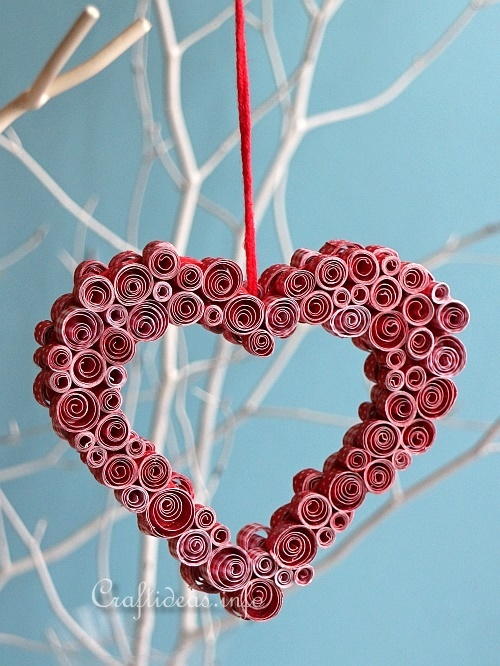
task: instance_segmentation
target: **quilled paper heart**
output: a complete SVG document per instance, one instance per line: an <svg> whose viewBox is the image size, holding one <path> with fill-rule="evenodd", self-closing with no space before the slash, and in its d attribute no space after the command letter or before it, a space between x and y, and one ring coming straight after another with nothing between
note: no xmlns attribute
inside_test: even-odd
<svg viewBox="0 0 500 666"><path fill-rule="evenodd" d="M327 241L319 252L298 249L288 264L272 265L260 276L258 297L247 292L241 268L231 260L219 258L194 259L180 256L169 242L150 241L141 255L131 252L118 253L107 266L98 261L83 261L75 271L73 292L60 296L51 307L51 319L38 323L34 333L39 346L33 357L41 369L34 382L34 395L39 403L49 408L54 430L76 450L97 481L113 489L117 499L126 509L137 514L138 526L144 533L166 539L170 553L180 561L181 576L192 588L207 593L218 593L228 611L247 620L267 620L279 613L285 587L308 584L314 576L313 561L319 548L331 547L338 532L347 528L367 492L383 493L394 483L396 471L409 467L413 456L424 452L432 445L436 434L434 420L450 412L458 393L450 378L461 371L467 358L464 346L456 336L469 322L468 308L450 297L448 285L439 282L420 264L402 262L396 252L383 246L363 246L344 240ZM275 339L292 336L299 322L321 326L332 336L347 337L368 354L363 369L373 384L369 400L358 407L360 422L345 433L341 448L326 459L322 469L304 469L293 476L293 498L273 513L268 526L256 523L242 527L232 544L228 527L217 521L214 509L196 502L191 480L174 469L166 457L156 452L154 444L132 431L122 408L121 388L127 379L125 366L133 357L138 342L159 339L170 326L198 323L259 357L273 354Z"/></svg>

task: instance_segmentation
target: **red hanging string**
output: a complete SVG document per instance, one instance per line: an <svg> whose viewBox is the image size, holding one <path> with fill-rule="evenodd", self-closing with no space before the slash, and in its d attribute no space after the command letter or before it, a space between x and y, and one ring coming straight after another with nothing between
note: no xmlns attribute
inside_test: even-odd
<svg viewBox="0 0 500 666"><path fill-rule="evenodd" d="M245 232L244 247L246 258L247 287L249 292L257 296L258 289L257 276L256 235L253 206L251 139L251 114L250 91L245 33L245 18L243 0L235 0L236 65L237 77L238 110L241 141L241 155L244 193L244 216Z"/></svg>

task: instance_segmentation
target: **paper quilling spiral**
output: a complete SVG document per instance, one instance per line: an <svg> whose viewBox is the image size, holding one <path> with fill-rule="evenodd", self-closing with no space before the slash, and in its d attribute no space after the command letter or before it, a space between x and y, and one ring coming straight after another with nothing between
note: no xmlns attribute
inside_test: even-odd
<svg viewBox="0 0 500 666"><path fill-rule="evenodd" d="M225 609L243 619L261 621L274 617L282 608L284 588L309 584L315 575L312 563L319 548L331 547L337 533L347 529L367 493L383 493L394 483L397 471L408 468L414 456L428 451L436 438L435 420L447 414L456 402L457 390L452 378L465 367L466 349L456 335L467 326L469 315L465 305L451 297L448 285L436 281L422 265L402 261L393 249L375 245L365 247L343 239L326 242L318 252L300 248L293 254L290 264L275 264L261 273L258 296L248 293L241 268L233 261L222 258L193 259L180 256L172 244L162 241L148 242L141 255L131 251L118 253L108 264L93 260L84 261L75 270L73 290L55 300L48 319L36 325L34 362L40 367L32 388L37 402L48 408L55 432L70 443L98 482L114 490L115 498L136 516L141 531L167 540L169 553L179 561L181 574L190 587L210 594L219 593ZM122 409L121 389L127 378L126 365L133 357L139 342L159 339L171 325L181 326L197 323L257 356L272 355L277 339L291 336L299 324L320 325L335 337L348 337L366 354L364 373L373 384L369 399L359 406L360 422L348 429L339 450L331 454L320 468L301 469L293 478L292 498L273 512L267 525L254 523L241 527L233 544L229 529L216 518L215 510L196 501L191 481L181 473L147 440L133 431Z"/></svg>

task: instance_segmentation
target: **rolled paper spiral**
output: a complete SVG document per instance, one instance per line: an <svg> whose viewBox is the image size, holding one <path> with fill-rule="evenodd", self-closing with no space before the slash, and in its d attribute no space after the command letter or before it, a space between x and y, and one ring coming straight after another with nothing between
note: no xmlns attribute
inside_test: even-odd
<svg viewBox="0 0 500 666"><path fill-rule="evenodd" d="M396 370L389 368L381 368L378 374L377 381L379 385L390 391L396 391L402 389L404 385L405 381L405 373L401 370Z"/></svg>
<svg viewBox="0 0 500 666"><path fill-rule="evenodd" d="M394 468L399 471L406 469L409 467L412 461L412 458L410 453L404 449L399 449L394 452L391 458Z"/></svg>
<svg viewBox="0 0 500 666"><path fill-rule="evenodd" d="M152 297L155 301L163 303L167 302L171 297L173 292L172 287L170 283L166 281L159 281L154 284L152 292Z"/></svg>
<svg viewBox="0 0 500 666"><path fill-rule="evenodd" d="M330 521L330 525L335 532L344 531L348 527L352 520L354 512L350 511L337 510L333 512L332 517Z"/></svg>
<svg viewBox="0 0 500 666"><path fill-rule="evenodd" d="M233 593L224 593L222 596L224 607L231 613L245 620L260 621L266 621L276 616L281 609L283 601L283 593L275 583L269 579L255 578L250 581L241 591Z"/></svg>
<svg viewBox="0 0 500 666"><path fill-rule="evenodd" d="M48 320L44 320L39 322L38 322L34 330L34 336L35 340L39 345L43 346L47 344L51 341L54 334L54 325L52 321Z"/></svg>
<svg viewBox="0 0 500 666"><path fill-rule="evenodd" d="M419 391L425 384L427 380L427 374L425 370L422 366L418 365L410 365L404 370L405 376L405 385L408 390L414 392Z"/></svg>
<svg viewBox="0 0 500 666"><path fill-rule="evenodd" d="M401 444L401 435L399 429L391 423L381 420L367 421L362 425L361 430L360 442L363 448L369 452L374 457L386 457L391 455Z"/></svg>
<svg viewBox="0 0 500 666"><path fill-rule="evenodd" d="M91 388L100 384L104 379L107 367L103 357L98 351L91 349L78 352L74 355L70 371L71 376L73 381L76 386L87 388Z"/></svg>
<svg viewBox="0 0 500 666"><path fill-rule="evenodd" d="M229 542L231 538L231 534L229 528L221 523L216 522L213 526L209 528L208 532L210 536L211 542L216 546L220 546Z"/></svg>
<svg viewBox="0 0 500 666"><path fill-rule="evenodd" d="M313 531L304 525L289 525L285 524L272 529L267 539L266 543L267 547L280 566L294 568L309 564L315 557L317 550L316 540Z"/></svg>
<svg viewBox="0 0 500 666"><path fill-rule="evenodd" d="M288 503L276 509L271 516L269 521L271 529L283 523L289 522L293 522L293 518L290 513L290 504Z"/></svg>
<svg viewBox="0 0 500 666"><path fill-rule="evenodd" d="M316 290L304 297L299 304L300 308L299 317L299 321L313 325L318 324L323 324L331 319L333 312L333 301L331 296L323 291Z"/></svg>
<svg viewBox="0 0 500 666"><path fill-rule="evenodd" d="M424 417L436 419L444 416L452 409L457 397L457 390L455 385L450 379L439 377L429 380L422 389L418 392L417 399L418 413Z"/></svg>
<svg viewBox="0 0 500 666"><path fill-rule="evenodd" d="M155 492L162 489L166 488L172 477L172 466L166 457L160 454L153 454L147 456L141 461L138 472L139 481L142 487L151 492Z"/></svg>
<svg viewBox="0 0 500 666"><path fill-rule="evenodd" d="M180 290L187 291L194 291L200 289L203 281L203 269L192 260L187 258L181 260L181 265L177 273L174 278L174 282Z"/></svg>
<svg viewBox="0 0 500 666"><path fill-rule="evenodd" d="M374 352L383 355L383 363L388 367L395 370L401 369L405 365L406 359L406 352L402 349L397 349L393 350L390 350L385 353L381 352Z"/></svg>
<svg viewBox="0 0 500 666"><path fill-rule="evenodd" d="M405 298L402 305L402 311L407 320L411 325L418 326L422 326L430 322L434 315L435 308L430 298L423 294L412 294Z"/></svg>
<svg viewBox="0 0 500 666"><path fill-rule="evenodd" d="M379 265L373 254L363 249L354 249L347 252L344 258L346 258L349 277L354 281L363 284L373 284L379 275L380 269Z"/></svg>
<svg viewBox="0 0 500 666"><path fill-rule="evenodd" d="M239 265L233 261L222 258L204 258L201 263L203 271L203 280L202 289L204 297L208 301L226 301L238 293L243 283L243 272Z"/></svg>
<svg viewBox="0 0 500 666"><path fill-rule="evenodd" d="M300 269L304 267L307 260L311 258L322 254L312 250L301 248L295 250L291 257L290 261L290 265L296 268Z"/></svg>
<svg viewBox="0 0 500 666"><path fill-rule="evenodd" d="M403 262L401 269L398 275L398 279L402 287L407 293L414 294L424 291L431 281L431 277L429 273L422 265L414 263Z"/></svg>
<svg viewBox="0 0 500 666"><path fill-rule="evenodd" d="M223 546L212 552L207 563L201 567L201 571L209 584L221 591L228 591L237 590L243 588L250 579L252 574L252 564L250 559L245 550L237 546L231 545Z"/></svg>
<svg viewBox="0 0 500 666"><path fill-rule="evenodd" d="M366 250L372 252L379 263L381 271L386 275L390 276L394 276L399 272L401 265L401 261L398 254L392 249L381 246L372 245L366 247Z"/></svg>
<svg viewBox="0 0 500 666"><path fill-rule="evenodd" d="M95 444L95 436L93 432L89 431L82 431L75 433L71 434L68 440L70 446L80 453L88 450L91 446Z"/></svg>
<svg viewBox="0 0 500 666"><path fill-rule="evenodd" d="M289 588L293 585L294 581L293 576L293 570L291 569L281 568L276 571L273 578L276 585L281 589L285 589Z"/></svg>
<svg viewBox="0 0 500 666"><path fill-rule="evenodd" d="M102 445L105 449L112 451L120 450L124 446L128 439L130 434L130 426L127 418L122 412L115 412L106 415L99 421L96 427L96 438L98 443Z"/></svg>
<svg viewBox="0 0 500 666"><path fill-rule="evenodd" d="M436 304L441 304L447 302L450 298L450 292L449 287L446 283L440 282L435 282L432 279L423 291L427 295L431 298L432 302Z"/></svg>
<svg viewBox="0 0 500 666"><path fill-rule="evenodd" d="M332 513L332 509L326 498L321 494L308 491L295 494L290 504L290 513L301 523L307 527L316 528L326 525L329 521Z"/></svg>
<svg viewBox="0 0 500 666"><path fill-rule="evenodd" d="M367 331L370 325L371 313L366 307L350 305L335 312L328 324L323 326L331 333L339 337L355 337L360 336Z"/></svg>
<svg viewBox="0 0 500 666"><path fill-rule="evenodd" d="M332 299L333 305L337 308L344 308L350 303L351 299L351 293L348 289L344 287L340 287L335 290L332 295Z"/></svg>
<svg viewBox="0 0 500 666"><path fill-rule="evenodd" d="M72 387L72 381L70 373L66 371L45 371L41 373L42 378L49 390L58 393L65 393Z"/></svg>
<svg viewBox="0 0 500 666"><path fill-rule="evenodd" d="M210 507L200 504L195 504L195 512L194 523L198 528L202 529L207 530L215 524L216 520L216 514L214 510Z"/></svg>
<svg viewBox="0 0 500 666"><path fill-rule="evenodd" d="M363 305L369 302L370 292L368 285L354 283L349 286L350 296L350 303L354 305Z"/></svg>
<svg viewBox="0 0 500 666"><path fill-rule="evenodd" d="M99 470L103 467L107 460L108 456L108 452L101 446L96 444L91 446L80 454L81 459L87 466L95 478L99 479Z"/></svg>
<svg viewBox="0 0 500 666"><path fill-rule="evenodd" d="M310 584L314 577L314 569L311 565L307 565L294 570L294 581L297 585L301 586L305 586Z"/></svg>
<svg viewBox="0 0 500 666"><path fill-rule="evenodd" d="M151 273L145 265L137 263L129 263L110 270L110 277L113 282L114 288L118 302L126 306L133 306L142 303L151 293L153 286L153 279Z"/></svg>
<svg viewBox="0 0 500 666"><path fill-rule="evenodd" d="M367 378L372 382L376 382L380 369L381 365L378 360L374 353L370 353L365 359L363 366L364 373Z"/></svg>
<svg viewBox="0 0 500 666"><path fill-rule="evenodd" d="M351 471L362 472L370 462L371 458L370 454L365 450L361 448L349 447L344 446L336 456L335 464L339 465L343 465L346 469ZM332 468L324 470L329 472Z"/></svg>
<svg viewBox="0 0 500 666"><path fill-rule="evenodd" d="M377 412L375 407L372 402L365 401L359 405L358 410L358 415L361 420L364 421L371 419L377 419Z"/></svg>
<svg viewBox="0 0 500 666"><path fill-rule="evenodd" d="M335 509L344 510L353 510L359 507L363 501L366 493L366 489L361 476L357 472L333 470L325 474L320 488L322 493L327 497Z"/></svg>
<svg viewBox="0 0 500 666"><path fill-rule="evenodd" d="M324 254L344 256L345 254L354 249L362 249L362 245L354 242L343 239L338 239L325 242L319 251Z"/></svg>
<svg viewBox="0 0 500 666"><path fill-rule="evenodd" d="M105 264L97 260L89 259L81 262L76 268L74 272L74 280L75 284L79 282L89 276L96 275L100 275L106 271L107 267Z"/></svg>
<svg viewBox="0 0 500 666"><path fill-rule="evenodd" d="M128 319L128 313L127 309L123 304L115 303L111 305L104 311L103 316L106 322L111 326L116 327L120 327L125 325Z"/></svg>
<svg viewBox="0 0 500 666"><path fill-rule="evenodd" d="M127 378L127 374L126 370L123 366L113 365L107 368L105 376L105 382L108 387L119 388L126 383Z"/></svg>
<svg viewBox="0 0 500 666"><path fill-rule="evenodd" d="M260 283L264 290L267 294L271 293L276 295L285 296L297 299L303 298L313 291L315 287L315 282L314 275L309 271L292 267L285 264L277 264L265 270L261 277Z"/></svg>
<svg viewBox="0 0 500 666"><path fill-rule="evenodd" d="M400 391L390 392L385 389L375 386L372 390L372 398L378 412L382 415L389 421L397 426L403 426L408 424L415 418L417 410L417 406L415 398L409 393L405 391Z"/></svg>
<svg viewBox="0 0 500 666"><path fill-rule="evenodd" d="M335 531L329 526L323 526L315 530L315 536L317 544L319 548L329 548L333 543L335 539Z"/></svg>
<svg viewBox="0 0 500 666"><path fill-rule="evenodd" d="M130 311L127 326L128 331L136 341L149 341L156 340L163 336L167 328L171 311L170 306L174 297L168 301L169 310L167 315L167 309L163 304L155 301L148 301L134 306Z"/></svg>
<svg viewBox="0 0 500 666"><path fill-rule="evenodd" d="M292 483L294 492L299 493L303 491L312 491L316 490L322 478L322 472L313 468L306 468L294 475Z"/></svg>
<svg viewBox="0 0 500 666"><path fill-rule="evenodd" d="M248 335L260 327L264 318L264 305L260 299L250 294L242 294L231 298L224 307L224 326L232 333L238 335Z"/></svg>
<svg viewBox="0 0 500 666"><path fill-rule="evenodd" d="M318 253L313 256L309 257L304 263L302 267L312 272L314 275L317 286L327 290L331 290L342 285L346 282L348 275L348 270L345 261L339 257L327 256Z"/></svg>
<svg viewBox="0 0 500 666"><path fill-rule="evenodd" d="M92 430L99 420L99 406L98 401L95 395L91 390L83 388L74 388L59 396L55 400L51 401L50 408L50 413L52 420L64 430L69 433L87 430Z"/></svg>
<svg viewBox="0 0 500 666"><path fill-rule="evenodd" d="M402 441L405 448L413 455L426 452L432 445L436 436L436 429L432 421L425 419L417 419L412 423L405 427L402 432Z"/></svg>
<svg viewBox="0 0 500 666"><path fill-rule="evenodd" d="M142 460L148 453L152 453L154 449L153 445L147 440L141 437L135 433L130 433L129 439L127 441L125 445L125 451L130 457L138 460Z"/></svg>
<svg viewBox="0 0 500 666"><path fill-rule="evenodd" d="M201 529L190 529L179 536L177 539L169 541L169 549L172 555L177 558L180 562L190 566L198 566L204 564L208 559L211 553L211 541L207 532Z"/></svg>
<svg viewBox="0 0 500 666"><path fill-rule="evenodd" d="M113 284L105 275L99 274L94 274L75 281L74 294L77 301L83 308L87 308L96 312L103 312L113 303L115 296Z"/></svg>
<svg viewBox="0 0 500 666"><path fill-rule="evenodd" d="M55 320L55 327L57 338L68 347L74 351L78 351L86 349L94 345L100 337L104 328L103 320L94 312L81 308L71 306L61 311Z"/></svg>
<svg viewBox="0 0 500 666"><path fill-rule="evenodd" d="M47 368L52 371L64 371L70 369L72 362L72 351L67 347L60 344L50 344L41 348L40 357L41 366Z"/></svg>
<svg viewBox="0 0 500 666"><path fill-rule="evenodd" d="M379 311L388 311L393 309L400 303L402 296L402 289L400 283L392 277L388 276L381 276L371 285L369 293L369 302L370 306Z"/></svg>
<svg viewBox="0 0 500 666"><path fill-rule="evenodd" d="M435 339L431 330L424 327L411 329L406 342L406 349L408 354L412 359L421 360L430 355L435 343Z"/></svg>
<svg viewBox="0 0 500 666"><path fill-rule="evenodd" d="M252 563L253 574L258 577L267 578L273 577L277 569L277 564L271 556L265 549L256 547L255 549L250 547L246 549Z"/></svg>
<svg viewBox="0 0 500 666"><path fill-rule="evenodd" d="M378 459L372 461L366 468L363 473L363 477L366 488L370 493L380 494L387 491L395 481L395 469L391 461L387 459Z"/></svg>
<svg viewBox="0 0 500 666"><path fill-rule="evenodd" d="M136 345L134 337L127 331L121 328L110 327L105 329L99 341L99 350L106 361L111 364L126 364L134 357L136 349Z"/></svg>
<svg viewBox="0 0 500 666"><path fill-rule="evenodd" d="M138 474L137 464L134 460L123 454L115 454L108 457L99 474L99 481L108 487L117 490L122 490L128 487L136 481Z"/></svg>
<svg viewBox="0 0 500 666"><path fill-rule="evenodd" d="M247 551L252 548L261 548L263 545L269 533L269 528L259 523L252 523L244 526L239 530L236 536L236 544Z"/></svg>
<svg viewBox="0 0 500 666"><path fill-rule="evenodd" d="M117 500L129 511L135 513L140 513L146 511L149 501L149 495L145 489L137 485L131 485L122 489L117 489L114 493Z"/></svg>
<svg viewBox="0 0 500 666"><path fill-rule="evenodd" d="M376 348L384 351L388 351L399 348L404 343L408 336L408 325L402 314L397 311L391 311L387 312L381 312L375 315L371 321L368 334L368 339L371 345Z"/></svg>
<svg viewBox="0 0 500 666"><path fill-rule="evenodd" d="M168 302L168 316L172 324L179 326L189 325L199 321L203 314L204 306L202 299L195 293L187 291L180 291L173 295Z"/></svg>
<svg viewBox="0 0 500 666"><path fill-rule="evenodd" d="M147 510L138 515L138 524L141 531L154 536L170 539L178 537L192 526L194 518L194 503L190 495L182 489L176 488L167 488L151 495Z"/></svg>
<svg viewBox="0 0 500 666"><path fill-rule="evenodd" d="M271 355L275 348L275 344L274 339L269 331L261 328L254 331L248 335L243 337L242 344L245 350L249 353L256 356L265 357Z"/></svg>
<svg viewBox="0 0 500 666"><path fill-rule="evenodd" d="M452 377L460 373L465 365L467 356L465 347L459 339L450 335L445 335L438 338L431 352L426 360L426 366L430 372L436 375L447 377Z"/></svg>
<svg viewBox="0 0 500 666"><path fill-rule="evenodd" d="M177 251L171 243L164 241L151 241L143 248L143 259L145 264L155 277L161 280L167 280L173 277L177 273L179 265L179 257Z"/></svg>
<svg viewBox="0 0 500 666"><path fill-rule="evenodd" d="M204 311L200 322L204 327L209 328L214 328L220 326L223 321L223 311L221 307L217 305L213 304L205 305Z"/></svg>
<svg viewBox="0 0 500 666"><path fill-rule="evenodd" d="M298 323L300 312L299 304L294 299L285 297L268 297L264 300L265 308L265 325L270 334L277 337L284 338L289 337L295 330Z"/></svg>

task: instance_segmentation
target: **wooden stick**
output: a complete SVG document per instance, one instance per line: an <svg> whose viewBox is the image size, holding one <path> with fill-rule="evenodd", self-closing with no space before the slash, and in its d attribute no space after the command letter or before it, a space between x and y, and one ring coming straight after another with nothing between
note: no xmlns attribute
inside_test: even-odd
<svg viewBox="0 0 500 666"><path fill-rule="evenodd" d="M99 18L99 11L94 6L87 6L58 45L30 88L19 95L0 110L0 132L2 132L18 118L28 111L38 109L54 97L80 84L99 73L127 50L151 29L151 24L146 19L140 18L135 21L97 53L85 62L62 74L60 72Z"/></svg>

